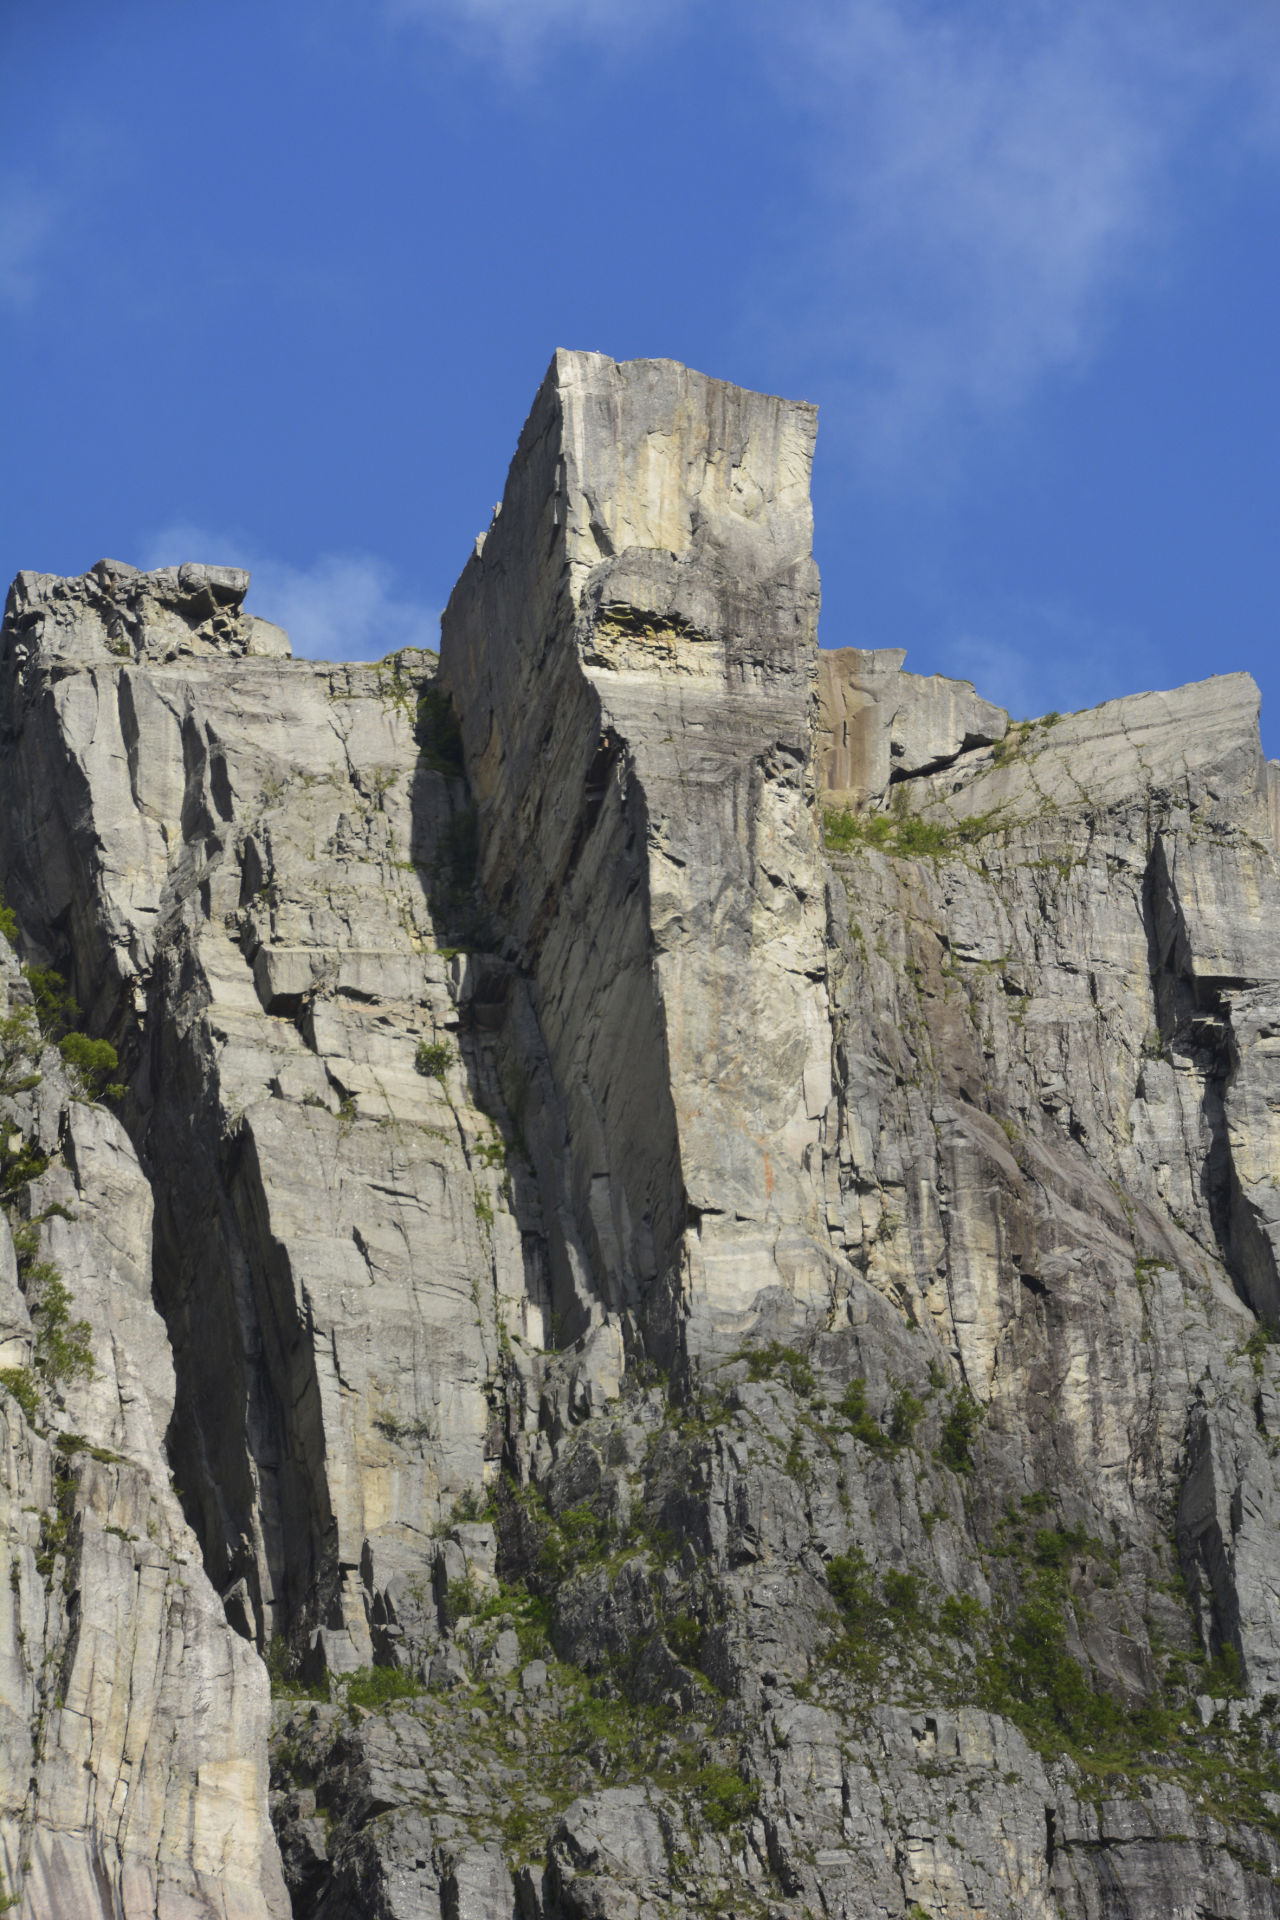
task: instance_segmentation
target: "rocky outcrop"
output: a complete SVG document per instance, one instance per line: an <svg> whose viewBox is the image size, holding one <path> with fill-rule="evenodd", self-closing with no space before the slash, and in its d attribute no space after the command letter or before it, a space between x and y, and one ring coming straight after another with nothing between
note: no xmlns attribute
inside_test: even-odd
<svg viewBox="0 0 1280 1920"><path fill-rule="evenodd" d="M1274 1058L1280 892L1274 785L1246 675L1015 724L966 684L906 673L900 651L819 653L808 491L814 413L661 363L557 354L520 439L502 503L446 610L441 650L360 667L311 664L243 612L246 576L215 567L18 577L0 645L0 872L25 968L7 965L5 1203L18 1251L0 1270L4 1525L14 1569L3 1665L3 1868L29 1915L279 1913L333 1920L649 1920L653 1916L1280 1915L1280 1414ZM85 1037L65 1041L49 966L62 972L122 1082L103 1104Z"/></svg>
<svg viewBox="0 0 1280 1920"><path fill-rule="evenodd" d="M8 1603L0 1609L0 1857L7 1895L20 1889L23 1915L142 1917L178 1913L237 1920L282 1920L289 1908L266 1808L267 1679L259 1660L229 1626L171 1484L163 1439L173 1409L174 1373L165 1328L151 1300L152 1194L127 1135L114 1116L87 1101L52 1049L45 1048L39 1089L16 1097L17 1117L34 1149L17 1222L25 1296L9 1227L0 1225L0 1261L4 1262L6 1394L0 1400L0 1521L8 1565ZM50 1326L49 1277L70 1292L92 1366L58 1380L56 1416L43 1389ZM29 994L13 960L5 958L6 1040Z"/></svg>
<svg viewBox="0 0 1280 1920"><path fill-rule="evenodd" d="M883 800L892 783L948 768L965 755L1003 740L1008 730L1008 713L977 696L971 684L937 676L923 677L903 672L904 649L867 650L847 648L822 651L818 662L819 702L814 729L813 752L818 782L830 805L857 808Z"/></svg>
<svg viewBox="0 0 1280 1920"><path fill-rule="evenodd" d="M115 1039L130 1075L125 1114L156 1186L155 1289L172 1339L178 1394L170 1456L210 1572L234 1620L263 1647L273 1632L316 1635L330 1667L369 1662L373 1606L389 1617L388 1584L417 1572L429 1531L461 1490L479 1483L497 1448L491 1392L500 1329L540 1330L545 1297L536 1208L523 1235L507 1196L522 1184L495 1116L480 1109L485 1047L459 1036L459 1001L474 993L476 967L440 931L468 913L471 816L444 708L420 707L430 660L402 655L381 669L323 668L286 659L254 660L252 640L228 613L195 630L192 647L124 662L112 637L118 620L168 591L168 577L127 575L122 607L102 593L100 567L79 584L20 579L11 612L5 859L8 889L33 955L59 962L97 1029Z"/></svg>
<svg viewBox="0 0 1280 1920"><path fill-rule="evenodd" d="M615 363L600 355L558 353L521 437L499 515L465 570L444 617L440 674L455 703L479 815L481 879L512 958L522 970L568 1126L566 1139L546 1144L568 1162L570 1224L563 1266L582 1271L580 1311L646 1325L654 1350L733 1344L763 1291L824 1298L830 1284L818 1194L805 1171L831 1097L820 864L807 761L818 599L807 484L816 422L813 409L743 392L666 362Z"/></svg>

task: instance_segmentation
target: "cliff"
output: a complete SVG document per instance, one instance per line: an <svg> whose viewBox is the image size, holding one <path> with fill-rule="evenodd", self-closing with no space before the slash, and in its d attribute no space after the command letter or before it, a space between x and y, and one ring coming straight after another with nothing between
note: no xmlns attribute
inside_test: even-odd
<svg viewBox="0 0 1280 1920"><path fill-rule="evenodd" d="M247 575L215 567L17 577L0 642L0 872L5 894L0 1410L10 1605L0 1607L0 1865L22 1916L315 1916L315 1920L638 1920L655 1916L1280 1915L1280 1439L1278 769L1264 759L1247 675L1015 724L966 684L906 673L901 652L819 652L808 484L814 412L660 363L558 353L522 433L500 508L449 600L440 650L357 667L293 660L282 632L243 613Z"/></svg>

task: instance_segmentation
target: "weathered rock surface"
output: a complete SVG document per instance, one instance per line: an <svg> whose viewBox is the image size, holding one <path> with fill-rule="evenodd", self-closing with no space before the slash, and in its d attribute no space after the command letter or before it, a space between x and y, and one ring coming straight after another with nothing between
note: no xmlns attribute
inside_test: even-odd
<svg viewBox="0 0 1280 1920"><path fill-rule="evenodd" d="M429 1530L501 1446L492 1403L499 1330L541 1335L546 1296L537 1206L518 1224L497 1095L481 1111L472 1090L492 1078L483 1038L459 1037L460 1006L484 991L479 962L437 943L436 929L467 914L470 819L460 769L418 708L431 657L401 656L381 669L242 659L234 616L217 615L202 652L127 663L114 657L114 601L104 604L96 572L80 583L20 582L12 615L6 882L33 953L60 961L95 1028L115 1038L131 1075L126 1115L156 1183L155 1287L172 1339L179 1393L169 1449L210 1573L239 1625L263 1644L272 1631L317 1631L331 1667L369 1662L373 1611L392 1626L388 1584L418 1570ZM153 576L126 576L127 606L151 604Z"/></svg>
<svg viewBox="0 0 1280 1920"><path fill-rule="evenodd" d="M1004 739L1009 725L1006 711L978 697L970 683L904 673L905 649L826 649L818 656L819 702L814 727L813 751L819 785L832 806L860 807L883 798L893 782L942 769L969 752Z"/></svg>
<svg viewBox="0 0 1280 1920"><path fill-rule="evenodd" d="M16 1106L49 1164L25 1190L23 1231L69 1287L93 1353L94 1376L63 1383L56 1420L28 1417L12 1391L0 1399L0 1533L5 1541L9 1600L0 1610L0 1857L7 1890L20 1889L23 1916L209 1915L228 1920L281 1920L290 1911L266 1809L267 1682L261 1663L229 1626L174 1493L162 1443L173 1405L173 1366L162 1320L150 1300L152 1194L127 1135L114 1116L80 1098L49 1048L39 1092L20 1096ZM29 1371L38 1331L19 1294L7 1317L6 1365ZM12 1233L0 1223L10 1302L18 1288ZM2 966L10 1009L27 993L11 957Z"/></svg>
<svg viewBox="0 0 1280 1920"><path fill-rule="evenodd" d="M813 411L658 363L558 354L522 434L502 504L449 602L441 649L364 667L304 663L243 610L246 576L216 566L17 580L0 645L0 872L28 974L6 966L12 1005L41 1008L7 1028L4 1190L19 1254L0 1232L1 1522L14 1570L0 1653L0 1848L24 1915L279 1913L350 1920L645 1920L695 1914L1097 1919L1280 1915L1280 1146L1277 786L1246 675L1015 725L965 683L909 675L899 651L818 653L808 490ZM118 1117L89 1099L46 1016L51 965L119 1056ZM90 1379L50 1349L50 1273L89 1326Z"/></svg>
<svg viewBox="0 0 1280 1920"><path fill-rule="evenodd" d="M831 1098L820 860L807 761L818 595L807 484L816 422L813 409L742 392L668 362L615 363L599 355L559 353L524 428L498 518L464 572L444 617L440 672L458 711L479 820L481 877L511 956L525 974L565 1116L571 1227L585 1258L584 1306L648 1328L655 1347L731 1345L767 1288L807 1301L826 1294L830 1261L808 1166Z"/></svg>

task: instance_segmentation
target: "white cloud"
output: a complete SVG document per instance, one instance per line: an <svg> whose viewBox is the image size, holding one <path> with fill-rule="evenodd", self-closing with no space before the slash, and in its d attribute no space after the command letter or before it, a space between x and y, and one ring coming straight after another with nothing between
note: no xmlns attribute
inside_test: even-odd
<svg viewBox="0 0 1280 1920"><path fill-rule="evenodd" d="M831 392L830 368L840 367L866 452L879 464L915 459L956 415L988 414L1024 401L1045 375L1081 362L1100 339L1118 294L1167 268L1168 243L1178 226L1177 172L1195 135L1201 166L1274 129L1280 77L1280 14L1247 0L1006 0L943 6L915 0L796 0L783 27L772 7L757 12L756 27L784 86L810 117L808 161L818 203L804 212L787 272L770 262L770 279L792 290L785 316L769 300L767 330L800 339Z"/></svg>
<svg viewBox="0 0 1280 1920"><path fill-rule="evenodd" d="M678 20L701 19L754 42L758 73L786 102L786 125L774 128L760 112L759 140L777 142L789 182L795 141L804 148L800 188L789 187L772 227L762 214L756 258L744 263L746 326L799 383L819 385L828 410L850 421L860 454L874 470L946 471L965 424L1017 408L1049 377L1087 362L1129 290L1170 273L1183 220L1179 168L1212 166L1280 128L1280 7L1270 0L898 0L739 0L729 18L728 0L377 0L385 20L430 30L517 79L532 77L565 50L587 44L600 56L628 53ZM697 185L697 131L690 134L692 192ZM636 86L655 85L655 75L635 70Z"/></svg>
<svg viewBox="0 0 1280 1920"><path fill-rule="evenodd" d="M148 569L191 561L247 567L253 577L245 608L287 629L295 654L321 659L374 660L404 646L439 648L439 611L397 593L394 572L384 561L369 555L320 555L310 567L300 567L256 554L251 546L238 537L213 534L190 525L176 525L161 531L146 543L141 564Z"/></svg>
<svg viewBox="0 0 1280 1920"><path fill-rule="evenodd" d="M39 257L53 230L58 209L55 197L13 174L0 175L0 301L13 306L24 306L37 294L39 281L38 268Z"/></svg>

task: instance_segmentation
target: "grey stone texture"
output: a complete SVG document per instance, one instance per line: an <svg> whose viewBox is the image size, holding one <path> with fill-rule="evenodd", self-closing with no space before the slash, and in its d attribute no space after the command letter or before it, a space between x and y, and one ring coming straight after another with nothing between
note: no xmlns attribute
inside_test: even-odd
<svg viewBox="0 0 1280 1920"><path fill-rule="evenodd" d="M19 575L0 637L0 874L26 971L0 947L8 1012L0 1288L0 1527L12 1572L0 1620L0 1868L25 1920L302 1916L306 1920L803 1920L1094 1920L1280 1916L1280 1150L1277 769L1260 752L1256 688L1244 674L1018 723L963 683L906 673L900 650L819 652L808 486L814 411L656 362L557 353L520 439L502 503L445 611L441 651L352 666L292 660L284 635L243 613L247 575L197 564L148 574L105 560L77 581ZM87 1031L117 1048L122 1097L100 1104L31 1012L44 966L65 974ZM49 1366L48 1272L89 1327L91 1377Z"/></svg>
<svg viewBox="0 0 1280 1920"><path fill-rule="evenodd" d="M894 782L938 770L957 761L961 755L1004 739L1008 728L1008 713L977 696L971 684L937 676L924 677L902 672L905 649L823 649L818 659L819 701L814 729L813 752L818 782L830 806L860 808L883 799Z"/></svg>
<svg viewBox="0 0 1280 1920"><path fill-rule="evenodd" d="M456 705L479 819L481 878L510 955L526 977L568 1132L547 1146L567 1163L565 1239L552 1267L558 1305L640 1326L657 1350L732 1344L764 1289L807 1295L824 1290L829 1253L812 1226L821 1201L807 1170L831 1097L821 870L808 761L818 602L808 485L815 429L814 409L743 392L664 361L617 364L600 355L558 353L523 430L498 517L464 571L443 618L441 676Z"/></svg>
<svg viewBox="0 0 1280 1920"><path fill-rule="evenodd" d="M114 1115L81 1099L52 1048L44 1050L39 1092L19 1097L14 1118L53 1158L25 1194L26 1222L40 1221L38 1253L57 1267L87 1331L95 1372L63 1384L56 1412L32 1424L11 1394L0 1396L0 1537L5 1541L8 1601L0 1609L0 1860L6 1893L21 1890L21 1915L136 1920L159 1914L238 1920L285 1920L289 1905L266 1809L269 1688L261 1662L230 1627L171 1484L163 1441L174 1401L174 1369L163 1322L151 1299L153 1195L128 1136ZM5 1365L29 1366L35 1330L20 1296L6 1314ZM25 990L6 946L0 969L9 1012ZM0 1222L7 1299L18 1290L10 1225Z"/></svg>

